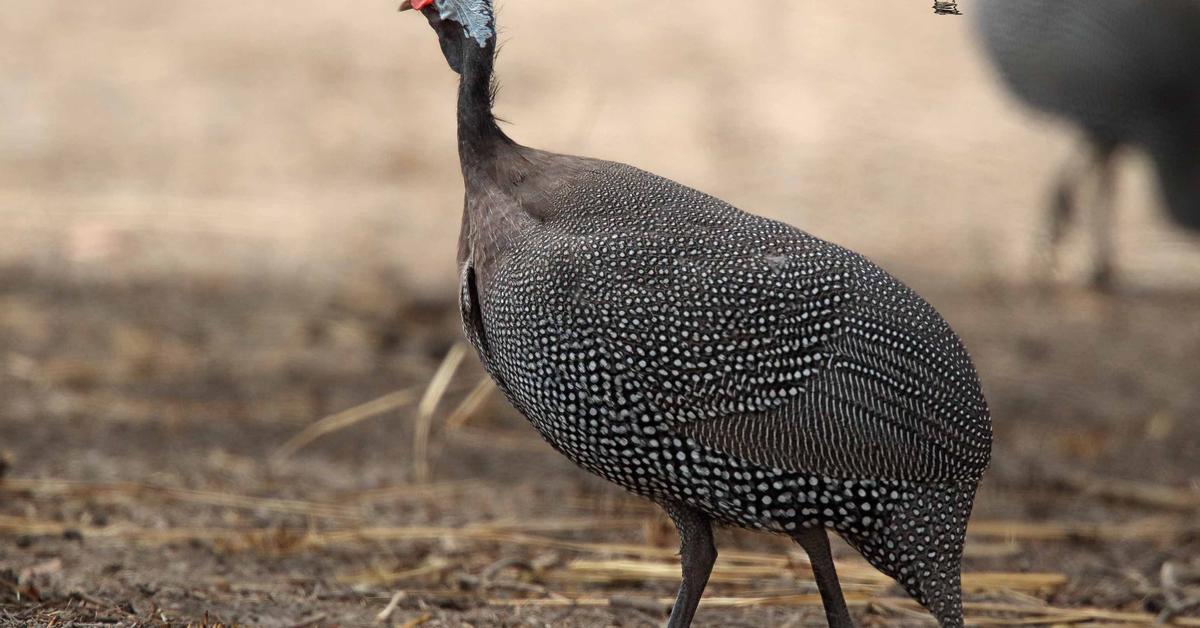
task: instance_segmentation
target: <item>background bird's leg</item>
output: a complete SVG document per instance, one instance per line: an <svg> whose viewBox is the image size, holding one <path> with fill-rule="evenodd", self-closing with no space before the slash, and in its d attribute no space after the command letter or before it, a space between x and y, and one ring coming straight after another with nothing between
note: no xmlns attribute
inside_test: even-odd
<svg viewBox="0 0 1200 628"><path fill-rule="evenodd" d="M700 511L675 502L668 502L662 505L677 527L680 538L682 573L683 579L668 622L668 628L687 628L691 622L711 572L717 553L712 537L711 524L710 519Z"/></svg>
<svg viewBox="0 0 1200 628"><path fill-rule="evenodd" d="M1097 196L1093 215L1092 232L1095 256L1091 280L1091 287L1096 290L1106 292L1113 287L1115 276L1114 212L1115 204L1116 180L1113 166L1115 145L1111 143L1097 143L1093 160L1097 173Z"/></svg>
<svg viewBox="0 0 1200 628"><path fill-rule="evenodd" d="M1037 274L1047 281L1055 276L1059 266L1059 250L1077 210L1078 191L1090 165L1090 160L1085 161L1080 154L1072 154L1062 168L1054 185L1046 223L1045 264L1040 259L1037 264Z"/></svg>
<svg viewBox="0 0 1200 628"><path fill-rule="evenodd" d="M820 526L793 533L792 538L801 545L808 555L823 603L830 628L853 628L854 624L850 616L836 572L826 530Z"/></svg>

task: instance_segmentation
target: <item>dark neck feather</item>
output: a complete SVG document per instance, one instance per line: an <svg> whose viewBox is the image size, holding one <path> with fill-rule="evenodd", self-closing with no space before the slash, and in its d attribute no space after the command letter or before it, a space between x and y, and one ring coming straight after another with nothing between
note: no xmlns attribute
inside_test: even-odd
<svg viewBox="0 0 1200 628"><path fill-rule="evenodd" d="M499 128L492 113L492 99L493 93L492 80L496 41L493 37L485 47L480 47L472 39L464 37L462 41L463 55L461 78L458 97L458 132L460 160L465 175L487 173L500 151L513 144Z"/></svg>

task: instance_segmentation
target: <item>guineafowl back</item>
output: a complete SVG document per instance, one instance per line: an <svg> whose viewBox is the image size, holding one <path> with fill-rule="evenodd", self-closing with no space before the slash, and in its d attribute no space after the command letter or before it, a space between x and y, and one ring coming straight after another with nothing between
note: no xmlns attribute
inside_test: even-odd
<svg viewBox="0 0 1200 628"><path fill-rule="evenodd" d="M1153 137L1172 127L1177 133L1180 122L1196 120L1200 105L1200 0L1064 0L1056 3L1039 0L985 0L977 6L977 25L984 47L1009 86L1032 106L1073 120L1109 139L1147 144L1157 140Z"/></svg>

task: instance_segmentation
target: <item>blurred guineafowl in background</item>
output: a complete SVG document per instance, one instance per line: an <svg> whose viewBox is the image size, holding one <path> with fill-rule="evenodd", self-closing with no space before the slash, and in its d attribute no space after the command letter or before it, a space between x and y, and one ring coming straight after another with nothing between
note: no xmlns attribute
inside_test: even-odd
<svg viewBox="0 0 1200 628"><path fill-rule="evenodd" d="M499 129L491 113L495 30L490 0L406 0L404 8L420 8L438 35L444 57L461 78L458 96L458 143L466 196L459 251L461 311L466 333L497 385L554 448L584 468L662 505L680 531L683 580L668 626L689 626L716 558L712 522L788 534L809 554L830 624L852 625L832 562L826 529L835 530L878 568L895 578L945 625L961 625L960 558L976 488L989 461L992 435L989 415L973 365L958 338L932 307L893 277L854 253L781 223L747 214L711 196L624 164L545 152L518 145Z"/></svg>
<svg viewBox="0 0 1200 628"><path fill-rule="evenodd" d="M1056 251L1075 213L1078 190L1092 171L1098 178L1101 198L1096 202L1094 240L1096 256L1092 280L1096 288L1110 288L1114 275L1112 219L1112 156L1119 146L1130 145L1145 150L1153 162L1163 200L1171 220L1189 230L1200 231L1200 0L981 0L977 5L977 27L986 50L1010 89L1029 105L1080 125L1091 148L1090 162L1081 168L1069 163L1056 187L1048 225L1052 256Z"/></svg>

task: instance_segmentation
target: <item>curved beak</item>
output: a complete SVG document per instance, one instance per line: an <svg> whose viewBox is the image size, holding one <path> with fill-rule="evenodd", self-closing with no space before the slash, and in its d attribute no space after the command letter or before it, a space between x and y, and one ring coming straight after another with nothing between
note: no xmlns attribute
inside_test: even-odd
<svg viewBox="0 0 1200 628"><path fill-rule="evenodd" d="M411 0L404 0L399 7L399 11L404 11L413 9Z"/></svg>

